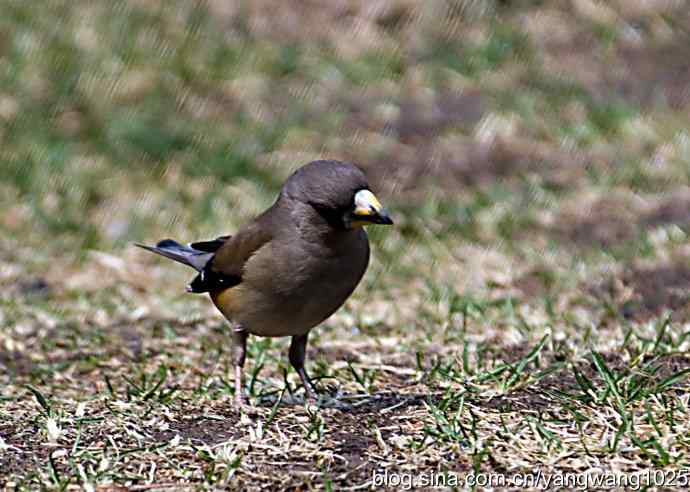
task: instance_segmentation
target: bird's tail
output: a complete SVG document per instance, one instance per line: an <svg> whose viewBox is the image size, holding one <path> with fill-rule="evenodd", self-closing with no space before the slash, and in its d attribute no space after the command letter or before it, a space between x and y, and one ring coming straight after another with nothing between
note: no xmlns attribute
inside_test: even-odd
<svg viewBox="0 0 690 492"><path fill-rule="evenodd" d="M189 266L199 271L203 270L208 261L213 257L214 253L195 249L182 245L171 239L166 239L157 243L155 247L136 243L136 246L171 259Z"/></svg>

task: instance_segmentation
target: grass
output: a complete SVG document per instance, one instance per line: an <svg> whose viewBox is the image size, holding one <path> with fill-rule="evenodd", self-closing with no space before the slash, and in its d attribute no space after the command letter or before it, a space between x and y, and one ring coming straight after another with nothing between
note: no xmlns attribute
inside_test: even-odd
<svg viewBox="0 0 690 492"><path fill-rule="evenodd" d="M375 473L503 473L633 473L651 470L666 476L688 467L690 230L687 63L683 55L690 26L684 13L656 2L641 13L628 13L615 2L589 12L570 2L452 2L427 9L395 1L373 10L325 5L305 8L270 2L271 17L250 2L233 9L216 2L126 2L45 2L39 11L19 1L6 1L0 23L0 372L0 481L9 489L279 489L328 490L373 488ZM170 237L186 241L229 233L270 205L284 178L297 166L320 156L359 162L397 223L394 228L371 230L372 261L362 284L341 310L311 334L307 363L324 396L319 405L303 405L303 391L287 360L288 340L250 338L246 386L254 407L242 412L232 406L234 388L225 323L206 298L183 293L190 272L137 251L130 245Z"/></svg>

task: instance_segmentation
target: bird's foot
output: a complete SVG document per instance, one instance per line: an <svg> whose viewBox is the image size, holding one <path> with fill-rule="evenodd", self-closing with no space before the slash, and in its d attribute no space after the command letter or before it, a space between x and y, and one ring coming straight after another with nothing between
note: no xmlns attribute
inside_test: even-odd
<svg viewBox="0 0 690 492"><path fill-rule="evenodd" d="M240 392L235 394L234 401L235 406L239 408L249 407L249 402L246 396L243 392Z"/></svg>
<svg viewBox="0 0 690 492"><path fill-rule="evenodd" d="M297 370L300 379L302 384L305 390L305 400L311 403L315 403L318 399L318 392L316 387L307 374L303 367L302 367Z"/></svg>
<svg viewBox="0 0 690 492"><path fill-rule="evenodd" d="M312 403L316 403L318 400L318 393L313 389L308 386L305 386L305 402Z"/></svg>

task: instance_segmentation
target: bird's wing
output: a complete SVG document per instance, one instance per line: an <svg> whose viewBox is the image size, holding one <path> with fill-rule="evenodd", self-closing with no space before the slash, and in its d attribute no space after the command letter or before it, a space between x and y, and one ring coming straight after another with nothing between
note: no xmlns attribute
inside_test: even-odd
<svg viewBox="0 0 690 492"><path fill-rule="evenodd" d="M229 276L238 277L241 279L246 261L262 246L268 242L272 236L270 228L264 227L263 221L257 221L244 228L237 234L224 243L217 251L209 265L211 270Z"/></svg>
<svg viewBox="0 0 690 492"><path fill-rule="evenodd" d="M233 237L229 235L225 235L212 240L204 241L200 241L188 244L191 248L199 251L210 252L215 253L223 244Z"/></svg>
<svg viewBox="0 0 690 492"><path fill-rule="evenodd" d="M224 236L215 240L195 243L190 246L202 251L208 251L214 248L215 253L205 267L188 286L188 291L197 293L221 290L237 285L241 283L245 263L258 249L269 241L272 237L270 230L262 220L258 220L249 224L233 236Z"/></svg>

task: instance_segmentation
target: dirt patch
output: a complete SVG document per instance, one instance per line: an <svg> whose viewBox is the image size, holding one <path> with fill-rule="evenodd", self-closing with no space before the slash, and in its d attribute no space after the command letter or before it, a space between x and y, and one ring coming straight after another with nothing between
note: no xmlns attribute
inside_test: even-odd
<svg viewBox="0 0 690 492"><path fill-rule="evenodd" d="M555 283L555 277L554 272L544 267L537 267L528 271L513 281L513 286L521 292L527 298L542 297L551 293Z"/></svg>
<svg viewBox="0 0 690 492"><path fill-rule="evenodd" d="M36 277L19 281L15 288L24 296L29 297L41 297L45 298L50 296L54 290L52 286L44 279L40 277Z"/></svg>
<svg viewBox="0 0 690 492"><path fill-rule="evenodd" d="M591 357L585 360L581 360L568 367L564 367L539 380L534 387L535 390L541 391L548 390L569 391L582 389L576 375L580 375L590 381L596 386L602 385L604 382L592 358ZM609 370L615 373L625 373L629 372L629 364L622 355L610 352L603 352L599 354L604 363Z"/></svg>
<svg viewBox="0 0 690 492"><path fill-rule="evenodd" d="M690 228L690 191L684 188L671 193L668 197L659 198L653 197L644 199L630 194L615 191L604 197L580 197L576 200L563 206L556 219L549 227L551 235L562 243L571 244L579 248L601 248L610 249L623 246L632 241L636 241L643 232L673 224L685 229Z"/></svg>
<svg viewBox="0 0 690 492"><path fill-rule="evenodd" d="M375 465L372 461L367 459L367 455L369 450L378 446L370 433L362 433L361 430L362 423L359 418L355 418L350 415L339 414L336 419L329 423L329 427L339 429L329 435L334 452L345 459L338 471L341 473L349 474L351 479L355 478L359 481L363 481L372 476Z"/></svg>
<svg viewBox="0 0 690 492"><path fill-rule="evenodd" d="M342 361L353 363L359 362L361 360L361 356L354 351L343 347L331 347L325 348L319 347L316 347L308 352L309 359L314 360L323 359L329 362Z"/></svg>
<svg viewBox="0 0 690 492"><path fill-rule="evenodd" d="M626 193L622 194L611 193L607 196L601 197L580 197L564 207L552 227L552 234L562 242L573 244L578 247L597 248L610 248L627 242L637 238L639 233L637 224L642 213L641 206L634 198Z"/></svg>
<svg viewBox="0 0 690 492"><path fill-rule="evenodd" d="M581 153L571 153L555 148L548 144L520 138L497 138L492 141L484 142L468 137L445 139L418 139L414 145L393 145L389 152L373 161L363 160L362 164L378 185L388 189L393 183L395 190L412 191L429 184L457 192L466 188L484 188L500 182L535 176L546 186L555 190L571 190L585 182L588 169L594 166L609 167L608 161Z"/></svg>
<svg viewBox="0 0 690 492"><path fill-rule="evenodd" d="M34 423L27 422L20 425L8 424L0 425L0 436L5 441L5 445L9 447L0 451L0 470L4 473L8 474L13 473L24 473L30 470L35 470L42 469L47 466L49 454L52 450L41 437L39 430Z"/></svg>
<svg viewBox="0 0 690 492"><path fill-rule="evenodd" d="M670 354L654 357L650 356L649 360L644 359L641 365L631 367L629 362L620 354L611 352L601 352L600 356L606 366L612 373L622 377L630 376L633 372L643 374L650 379L650 384L659 383L685 369L690 368L690 356L683 354ZM524 392L554 390L569 392L575 390L579 392L582 388L576 377L576 372L597 387L603 387L605 383L591 357L587 360L582 360L569 367L565 367L538 381L534 387L523 390ZM528 397L519 396L527 401L530 401ZM690 377L686 377L686 382Z"/></svg>
<svg viewBox="0 0 690 492"><path fill-rule="evenodd" d="M690 265L685 261L680 261L676 263L655 268L634 269L625 273L622 278L622 283L632 291L620 307L620 311L623 316L639 321L645 321L657 317L667 310L673 311L671 319L675 321L687 321L690 317Z"/></svg>
<svg viewBox="0 0 690 492"><path fill-rule="evenodd" d="M682 109L690 103L690 61L687 56L687 47L690 43L690 37L655 47L623 46L618 49L617 55L624 68L623 76L618 77L606 76L603 81L610 87L614 87L618 96L622 98L629 103L648 108L664 103L674 109Z"/></svg>
<svg viewBox="0 0 690 492"><path fill-rule="evenodd" d="M477 89L458 93L447 91L439 93L429 105L411 99L403 101L399 104L399 114L392 126L393 132L403 144L417 144L436 136L440 133L451 128L467 132L479 122L486 110L487 104L486 98Z"/></svg>
<svg viewBox="0 0 690 492"><path fill-rule="evenodd" d="M659 382L684 370L690 368L690 356L683 354L670 354L655 358L646 363L655 381ZM690 376L686 376L683 380L687 381L690 377Z"/></svg>
<svg viewBox="0 0 690 492"><path fill-rule="evenodd" d="M223 420L201 415L184 416L180 419L170 424L170 430L162 433L158 433L153 436L157 441L166 441L172 438L177 434L183 439L187 439L196 444L214 445L245 434L240 432L235 424L240 421L240 416L239 412L233 409L225 415Z"/></svg>
<svg viewBox="0 0 690 492"><path fill-rule="evenodd" d="M539 45L544 55L544 72L566 74L567 78L581 84L595 100L622 100L628 104L647 109L663 105L676 109L685 108L690 102L690 62L687 57L687 49L690 39L687 34L669 39L652 32L664 23L657 23L649 16L630 21L628 35L617 34L623 29L614 22L618 14L612 11L596 21L603 30L598 33L592 26L582 22L573 22L573 13L555 9L542 9L538 15L525 20L525 27L533 42ZM683 5L674 11L668 11L662 15L674 20L674 25L687 18L687 10ZM603 14L607 7L598 12Z"/></svg>
<svg viewBox="0 0 690 492"><path fill-rule="evenodd" d="M429 394L410 394L388 393L379 393L374 395L363 404L352 410L354 414L365 414L370 413L375 415L379 414L382 410L386 410L392 408L397 412L404 410L410 407L420 406L431 397Z"/></svg>
<svg viewBox="0 0 690 492"><path fill-rule="evenodd" d="M523 412L527 411L546 412L556 409L559 405L554 405L554 397L548 393L553 392L577 395L583 402L591 399L591 395L585 394L576 374L581 376L595 388L603 388L606 384L595 364L591 359L578 362L571 367L565 367L542 379L532 386L516 390L504 395L496 396L486 401L479 401L473 402L484 408L496 410L500 412ZM637 377L648 378L647 386L651 387L678 373L683 370L690 368L690 357L683 354L671 354L659 357L655 357L645 362L643 367L631 368L628 362L619 354L609 352L599 354L609 370L620 377L628 377L636 370ZM676 383L681 384L688 381L690 377L686 377Z"/></svg>
<svg viewBox="0 0 690 492"><path fill-rule="evenodd" d="M489 142L472 142L463 148L446 148L447 165L456 178L466 186L480 186L510 178L523 177L532 174L538 175L545 185L554 188L572 187L584 177L587 167L592 165L593 159L585 154L562 151L546 143L538 142L523 138L511 138L501 137Z"/></svg>
<svg viewBox="0 0 690 492"><path fill-rule="evenodd" d="M668 198L663 199L659 205L644 218L643 224L649 227L655 227L673 224L684 229L690 229L690 188L684 188L670 194Z"/></svg>
<svg viewBox="0 0 690 492"><path fill-rule="evenodd" d="M547 410L553 407L553 402L537 390L531 389L526 389L510 393L506 395L496 396L481 404L481 406L487 409L493 409L500 412L527 411L535 411L539 412Z"/></svg>
<svg viewBox="0 0 690 492"><path fill-rule="evenodd" d="M598 354L606 365L608 369L614 372L624 372L628 370L630 366L628 360L619 353L613 352L599 352ZM593 360L591 358L588 361L577 365L578 370L588 377L594 378L599 376L599 372Z"/></svg>
<svg viewBox="0 0 690 492"><path fill-rule="evenodd" d="M354 132L365 131L392 137L384 151L373 156L355 149L349 158L358 162L366 169L368 177L378 190L414 190L431 179L443 186L456 188L460 180L452 161L444 156L439 160L438 145L439 136L448 131L469 134L486 112L489 102L479 89L469 89L462 92L443 90L426 99L404 94L390 105L385 98L359 95L338 103L348 114L346 125ZM471 144L452 151L463 153L470 149L475 157L482 149Z"/></svg>
<svg viewBox="0 0 690 492"><path fill-rule="evenodd" d="M510 345L497 345L489 349L489 351L492 355L492 357L501 361L506 364L514 364L524 359L534 347L523 344L512 344ZM550 355L543 351L537 356L546 359L550 359ZM529 364L534 365L534 360Z"/></svg>
<svg viewBox="0 0 690 492"><path fill-rule="evenodd" d="M36 365L28 356L21 352L17 351L0 351L0 368L3 368L10 377L13 377L30 374Z"/></svg>

